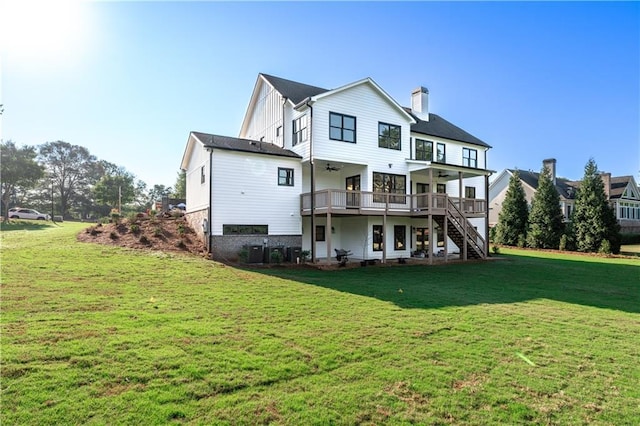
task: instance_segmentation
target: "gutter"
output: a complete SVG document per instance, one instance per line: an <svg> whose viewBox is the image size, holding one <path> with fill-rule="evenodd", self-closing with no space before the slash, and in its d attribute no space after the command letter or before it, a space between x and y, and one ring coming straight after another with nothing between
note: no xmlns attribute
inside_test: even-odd
<svg viewBox="0 0 640 426"><path fill-rule="evenodd" d="M207 252L211 255L212 249L211 239L212 217L212 180L213 182L212 175L212 159L213 149L209 149L209 202L208 215L207 238Z"/></svg>

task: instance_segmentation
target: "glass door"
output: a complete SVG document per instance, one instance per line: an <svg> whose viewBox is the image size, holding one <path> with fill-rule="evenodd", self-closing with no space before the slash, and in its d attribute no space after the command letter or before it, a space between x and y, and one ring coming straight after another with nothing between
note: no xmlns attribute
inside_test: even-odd
<svg viewBox="0 0 640 426"><path fill-rule="evenodd" d="M420 183L416 183L416 193L419 194L428 194L429 192L429 184ZM428 196L418 196L417 199L417 207L420 208L427 208L428 206Z"/></svg>
<svg viewBox="0 0 640 426"><path fill-rule="evenodd" d="M345 180L345 187L347 191L360 191L360 174L355 176L347 177ZM353 192L347 192L346 197L346 206L354 208L360 207L360 194Z"/></svg>

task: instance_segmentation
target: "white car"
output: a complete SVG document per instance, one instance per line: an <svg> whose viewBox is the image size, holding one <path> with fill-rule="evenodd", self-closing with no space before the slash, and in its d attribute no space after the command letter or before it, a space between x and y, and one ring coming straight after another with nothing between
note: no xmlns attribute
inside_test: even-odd
<svg viewBox="0 0 640 426"><path fill-rule="evenodd" d="M12 219L24 219L45 220L50 220L50 214L44 214L32 209L20 208L13 211L9 210L9 217Z"/></svg>

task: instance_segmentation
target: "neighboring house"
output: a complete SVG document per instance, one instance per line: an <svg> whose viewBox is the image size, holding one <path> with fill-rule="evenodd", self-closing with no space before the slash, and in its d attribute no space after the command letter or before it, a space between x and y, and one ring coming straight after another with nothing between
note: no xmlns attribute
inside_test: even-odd
<svg viewBox="0 0 640 426"><path fill-rule="evenodd" d="M602 173L601 175L607 199L614 210L622 233L640 233L640 192L632 176L611 177L611 173ZM556 176L556 159L545 159L542 166L549 168L555 187L559 195L561 208L566 223L570 221L575 205L575 198L581 182L570 180ZM492 181L489 187L489 224L492 228L497 224L510 179L514 175L515 169L505 169ZM530 171L518 170L527 201L529 206L538 187L539 173Z"/></svg>
<svg viewBox="0 0 640 426"><path fill-rule="evenodd" d="M259 73L238 138L191 132L180 167L186 171L187 219L198 229L213 256L219 258L236 258L243 246L276 246L297 247L311 252L313 259L329 260L335 257L335 249L350 250L354 258L386 260L416 255L447 257L457 252L462 259L485 258L488 246L487 196L491 171L486 167L489 145L428 110L428 91L420 86L411 95L411 108L402 107L371 79L366 78L335 89L329 90Z"/></svg>

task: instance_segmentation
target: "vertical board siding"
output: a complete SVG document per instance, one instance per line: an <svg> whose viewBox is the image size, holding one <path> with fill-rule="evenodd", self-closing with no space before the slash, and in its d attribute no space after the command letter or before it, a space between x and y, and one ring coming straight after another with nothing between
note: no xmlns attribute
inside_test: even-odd
<svg viewBox="0 0 640 426"><path fill-rule="evenodd" d="M187 206L186 211L190 212L208 208L209 204L209 153L200 142L195 141L192 137L188 143L193 144L193 148L187 162L186 177L186 190ZM205 182L201 184L201 168L203 165L205 169Z"/></svg>
<svg viewBox="0 0 640 426"><path fill-rule="evenodd" d="M246 131L240 134L240 137L259 141L262 137L265 142L273 143L279 146L283 146L283 135L277 136L277 128L283 124L283 116L282 112L283 106L283 98L272 86L262 81L259 85L259 90L257 98L252 111L249 112L248 123Z"/></svg>
<svg viewBox="0 0 640 426"><path fill-rule="evenodd" d="M297 235L301 234L300 199L302 176L300 159L231 151L213 150L213 196L212 207L213 215L211 227L212 235L222 235L222 224L269 224L269 235ZM294 186L278 186L278 171L278 167L294 168Z"/></svg>

